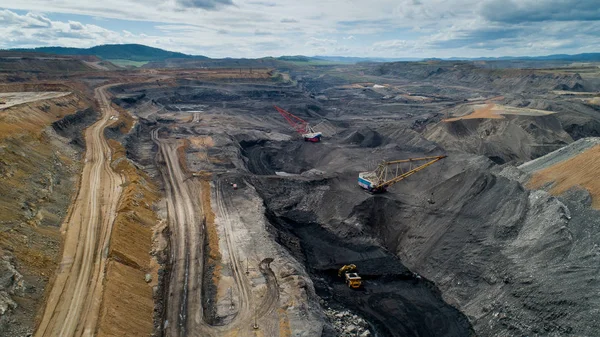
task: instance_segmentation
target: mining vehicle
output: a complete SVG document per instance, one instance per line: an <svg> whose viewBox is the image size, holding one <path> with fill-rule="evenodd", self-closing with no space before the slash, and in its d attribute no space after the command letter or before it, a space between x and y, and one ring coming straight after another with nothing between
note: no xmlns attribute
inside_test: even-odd
<svg viewBox="0 0 600 337"><path fill-rule="evenodd" d="M338 274L339 277L344 277L346 283L350 288L357 289L361 287L362 283L362 278L358 275L358 271L356 265L351 264L349 265L345 265L339 269Z"/></svg>
<svg viewBox="0 0 600 337"><path fill-rule="evenodd" d="M301 134L304 141L311 142L319 142L322 136L322 132L316 132L309 124L309 123L285 110L277 106L273 106L286 120L291 127Z"/></svg>
<svg viewBox="0 0 600 337"><path fill-rule="evenodd" d="M388 190L387 188L422 170L436 162L447 157L445 154L441 156L435 156L416 158L402 159L404 160L386 161L380 163L375 171L363 172L359 173L358 181L358 185L364 189L372 193L382 193ZM413 163L418 163L420 162L426 162L423 164L413 168Z"/></svg>

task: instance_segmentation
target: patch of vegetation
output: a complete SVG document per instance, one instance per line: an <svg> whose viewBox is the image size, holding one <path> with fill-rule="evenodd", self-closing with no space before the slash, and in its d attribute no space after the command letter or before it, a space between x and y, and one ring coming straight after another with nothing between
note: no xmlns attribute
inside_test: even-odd
<svg viewBox="0 0 600 337"><path fill-rule="evenodd" d="M310 62L312 59L308 57L299 55L297 56L282 56L278 58L278 59L282 61L297 62Z"/></svg>
<svg viewBox="0 0 600 337"><path fill-rule="evenodd" d="M106 59L106 61L108 61L118 66L123 67L141 67L149 62L150 61L137 61L122 59Z"/></svg>
<svg viewBox="0 0 600 337"><path fill-rule="evenodd" d="M89 48L44 47L30 49L15 49L15 51L28 52L33 52L62 55L87 55L96 56L103 59L117 60L144 61L158 61L170 58L186 58L209 59L204 56L194 56L181 53L168 51L161 49L138 44L115 44L111 45L102 45Z"/></svg>
<svg viewBox="0 0 600 337"><path fill-rule="evenodd" d="M315 59L310 59L309 61L293 60L283 61L289 63L296 65L320 66L339 65L343 64L343 63L331 61Z"/></svg>
<svg viewBox="0 0 600 337"><path fill-rule="evenodd" d="M303 65L313 66L324 65L336 65L343 64L343 62L340 62L328 60L298 55L296 56L282 56L277 58L277 60L290 64L302 66Z"/></svg>

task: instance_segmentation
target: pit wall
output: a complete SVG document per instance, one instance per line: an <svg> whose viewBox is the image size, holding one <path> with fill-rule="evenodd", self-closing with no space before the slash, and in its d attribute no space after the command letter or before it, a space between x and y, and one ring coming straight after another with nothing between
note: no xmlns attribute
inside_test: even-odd
<svg viewBox="0 0 600 337"><path fill-rule="evenodd" d="M0 277L9 281L0 284L1 304L8 309L0 315L0 336L20 336L32 332L43 301L45 291L58 265L61 241L60 228L77 188L82 148L72 145L72 139L57 134L51 125L92 107L94 103L79 94L71 94L59 98L37 101L14 106L0 111L0 262ZM67 127L73 134L79 134L89 121L74 123ZM4 90L13 91L8 89L5 85Z"/></svg>
<svg viewBox="0 0 600 337"><path fill-rule="evenodd" d="M160 192L150 178L127 158L127 153L123 145L116 140L110 138L109 143L112 150L112 166L114 170L124 176L126 181L111 236L105 284L97 336L149 336L153 333L155 316L154 295L159 279L160 265L159 258L150 256L156 246L161 246L160 240L154 241L160 233L160 222L153 208L160 197ZM133 126L133 121L126 111L121 110L119 119L112 127L112 132L121 132L125 135Z"/></svg>

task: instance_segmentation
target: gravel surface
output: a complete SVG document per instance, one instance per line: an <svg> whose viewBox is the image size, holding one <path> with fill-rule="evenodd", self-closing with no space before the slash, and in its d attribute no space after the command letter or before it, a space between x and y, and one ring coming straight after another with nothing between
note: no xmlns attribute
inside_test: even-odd
<svg viewBox="0 0 600 337"><path fill-rule="evenodd" d="M43 100L54 98L62 97L71 94L70 92L11 92L7 93L0 93L0 101L5 103L0 105L0 110L2 110L16 105Z"/></svg>

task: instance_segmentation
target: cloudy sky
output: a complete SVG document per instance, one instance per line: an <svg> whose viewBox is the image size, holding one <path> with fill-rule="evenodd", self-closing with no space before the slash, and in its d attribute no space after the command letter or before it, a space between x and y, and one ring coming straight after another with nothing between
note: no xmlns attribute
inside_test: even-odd
<svg viewBox="0 0 600 337"><path fill-rule="evenodd" d="M324 55L386 57L453 57L540 55L567 53L600 52L600 0L302 0L101 0L3 0L0 4L0 48L51 46L89 47L100 44L125 43L139 43L170 50L213 57L253 57L291 55Z"/></svg>

